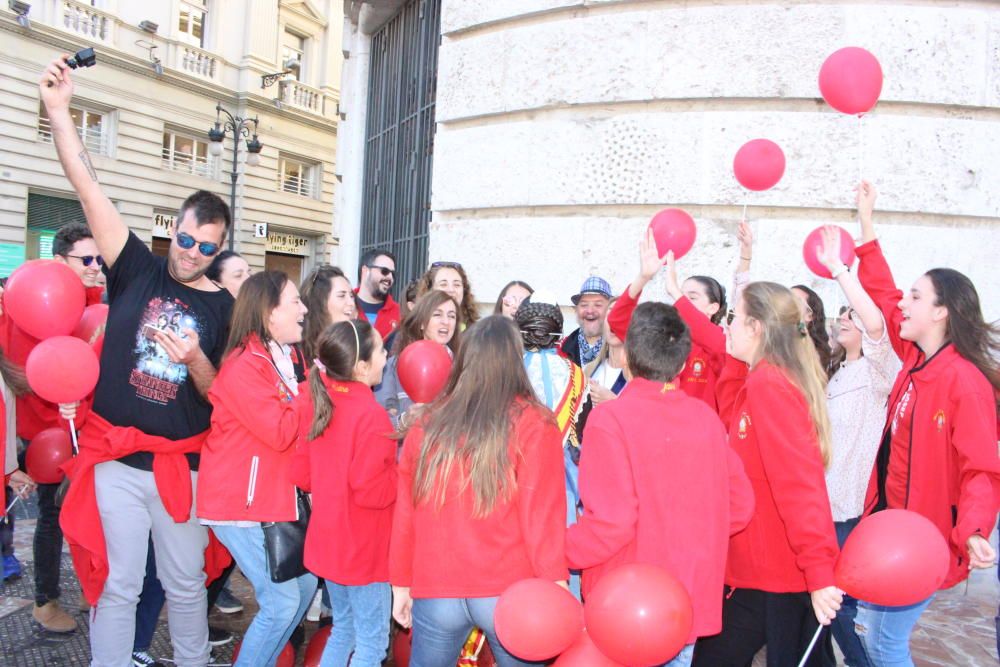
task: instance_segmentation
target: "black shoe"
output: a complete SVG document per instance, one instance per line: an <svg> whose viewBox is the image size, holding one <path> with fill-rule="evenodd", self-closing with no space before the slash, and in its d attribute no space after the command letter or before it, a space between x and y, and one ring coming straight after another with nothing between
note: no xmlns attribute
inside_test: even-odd
<svg viewBox="0 0 1000 667"><path fill-rule="evenodd" d="M132 665L135 667L167 667L162 663L157 661L153 658L145 651L132 652Z"/></svg>
<svg viewBox="0 0 1000 667"><path fill-rule="evenodd" d="M227 589L223 588L216 600L215 607L221 612L227 614L237 613L243 610L243 603L238 599Z"/></svg>
<svg viewBox="0 0 1000 667"><path fill-rule="evenodd" d="M219 646L224 645L232 641L234 637L233 633L222 628L209 626L209 644L212 646Z"/></svg>

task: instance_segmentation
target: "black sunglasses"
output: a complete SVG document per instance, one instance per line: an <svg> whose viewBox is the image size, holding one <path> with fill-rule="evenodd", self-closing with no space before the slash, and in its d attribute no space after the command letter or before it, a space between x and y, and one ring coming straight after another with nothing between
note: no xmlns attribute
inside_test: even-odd
<svg viewBox="0 0 1000 667"><path fill-rule="evenodd" d="M381 266L372 264L368 264L368 268L373 269L380 271L383 277L390 276L394 276L396 270Z"/></svg>
<svg viewBox="0 0 1000 667"><path fill-rule="evenodd" d="M445 268L462 269L462 265L458 262L442 261L436 261L431 264L431 268Z"/></svg>
<svg viewBox="0 0 1000 667"><path fill-rule="evenodd" d="M98 266L104 266L104 261L103 257L99 255L95 256L89 255L83 256L65 255L65 257L70 257L78 259L81 261L84 267L88 267L96 260Z"/></svg>
<svg viewBox="0 0 1000 667"><path fill-rule="evenodd" d="M218 243L204 242L197 242L193 237L186 233L182 232L178 232L175 237L179 247L185 250L192 248L197 243L199 252L206 257L211 257L218 253L220 247Z"/></svg>

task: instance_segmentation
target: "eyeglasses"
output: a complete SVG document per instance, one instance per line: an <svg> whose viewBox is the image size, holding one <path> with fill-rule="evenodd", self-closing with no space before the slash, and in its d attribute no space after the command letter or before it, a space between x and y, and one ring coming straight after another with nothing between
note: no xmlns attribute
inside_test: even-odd
<svg viewBox="0 0 1000 667"><path fill-rule="evenodd" d="M371 264L367 268L374 269L380 271L383 277L394 276L395 270L387 267Z"/></svg>
<svg viewBox="0 0 1000 667"><path fill-rule="evenodd" d="M734 309L728 309L725 319L727 326L732 324L736 316L736 313Z"/></svg>
<svg viewBox="0 0 1000 667"><path fill-rule="evenodd" d="M458 262L442 261L438 261L431 264L431 268L445 268L462 269L462 265Z"/></svg>
<svg viewBox="0 0 1000 667"><path fill-rule="evenodd" d="M175 237L177 243L179 247L185 250L192 248L197 243L199 252L206 257L211 257L218 253L220 247L218 243L204 242L197 242L193 237L186 233L182 232L178 232Z"/></svg>
<svg viewBox="0 0 1000 667"><path fill-rule="evenodd" d="M103 257L99 255L95 256L89 255L83 256L65 255L65 257L70 257L75 258L80 260L84 267L88 267L96 260L97 266L104 266L104 261Z"/></svg>
<svg viewBox="0 0 1000 667"><path fill-rule="evenodd" d="M860 330L864 330L863 323L860 316L853 308L847 308L845 313L852 323Z"/></svg>

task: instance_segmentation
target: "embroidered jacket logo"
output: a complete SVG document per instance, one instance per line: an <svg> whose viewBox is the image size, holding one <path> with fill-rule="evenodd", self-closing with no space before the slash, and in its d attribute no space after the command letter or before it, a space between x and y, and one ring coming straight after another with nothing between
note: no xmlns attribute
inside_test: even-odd
<svg viewBox="0 0 1000 667"><path fill-rule="evenodd" d="M743 413L740 418L738 424L738 432L737 434L740 439L746 439L747 435L748 429L751 425L751 421L748 414Z"/></svg>
<svg viewBox="0 0 1000 667"><path fill-rule="evenodd" d="M943 409L939 409L934 415L934 422L936 426L939 433L942 432L946 422L946 417L945 413Z"/></svg>

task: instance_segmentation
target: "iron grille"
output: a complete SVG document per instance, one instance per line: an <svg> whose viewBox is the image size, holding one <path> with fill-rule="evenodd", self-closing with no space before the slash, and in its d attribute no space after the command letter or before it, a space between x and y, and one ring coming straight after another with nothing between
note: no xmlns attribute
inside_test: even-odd
<svg viewBox="0 0 1000 667"><path fill-rule="evenodd" d="M409 281L421 275L427 266L428 230L431 217L431 188L438 49L440 38L440 0L411 0L372 38L366 133L361 241L361 253L374 248L388 248L397 257L397 275L394 290L398 295Z"/></svg>

